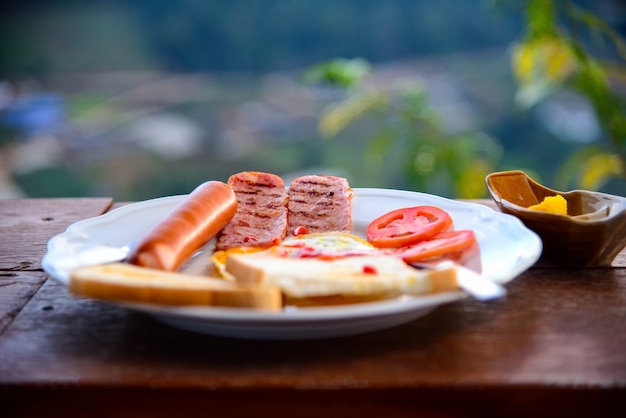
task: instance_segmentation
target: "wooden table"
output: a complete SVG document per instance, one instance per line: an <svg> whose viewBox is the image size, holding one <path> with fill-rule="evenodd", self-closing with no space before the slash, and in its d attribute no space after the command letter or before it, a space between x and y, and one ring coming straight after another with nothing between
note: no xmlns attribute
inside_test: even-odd
<svg viewBox="0 0 626 418"><path fill-rule="evenodd" d="M127 417L256 416L415 416L419 413L437 417L480 416L534 417L541 416L622 416L626 409L626 252L622 252L611 268L573 269L536 265L508 285L509 294L503 299L486 303L468 299L442 306L421 319L390 329L361 335L313 341L248 341L194 334L164 325L148 316L96 301L74 298L56 281L48 279L40 264L48 240L75 221L108 211L111 199L20 199L0 202L0 417L104 416Z"/></svg>

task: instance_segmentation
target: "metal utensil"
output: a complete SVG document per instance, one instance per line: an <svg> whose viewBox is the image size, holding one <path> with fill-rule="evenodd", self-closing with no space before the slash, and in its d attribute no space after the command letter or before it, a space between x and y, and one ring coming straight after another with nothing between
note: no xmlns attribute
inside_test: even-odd
<svg viewBox="0 0 626 418"><path fill-rule="evenodd" d="M450 261L427 263L413 263L412 265L422 268L439 269L454 267L457 271L457 280L460 287L469 294L475 298L482 301L486 301L500 298L506 295L506 291L504 287L482 275L468 268Z"/></svg>

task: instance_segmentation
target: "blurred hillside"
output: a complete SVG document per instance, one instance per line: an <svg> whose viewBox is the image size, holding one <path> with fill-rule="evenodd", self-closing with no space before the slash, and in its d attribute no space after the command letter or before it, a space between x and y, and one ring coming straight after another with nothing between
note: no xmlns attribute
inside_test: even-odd
<svg viewBox="0 0 626 418"><path fill-rule="evenodd" d="M17 72L43 75L56 72L157 70L168 72L242 72L250 73L272 72L305 67L335 57L361 57L374 62L387 62L410 57L505 47L520 33L520 16L506 12L506 7L494 8L486 0L440 0L436 2L421 0L287 0L174 0L157 2L150 0L92 0L85 2L66 0L3 2L0 18L0 54L3 58L2 72Z"/></svg>
<svg viewBox="0 0 626 418"><path fill-rule="evenodd" d="M520 36L522 22L514 1L397 0L281 1L277 0L95 1L85 2L52 0L11 2L0 8L0 196L112 196L119 201L185 193L205 179L223 179L240 170L268 170L288 177L302 172L321 171L344 174L354 187L406 187L406 183L391 163L383 167L366 166L361 157L370 128L367 122L356 125L333 140L322 140L315 127L322 108L341 97L336 90L303 84L301 74L308 66L337 57L366 59L374 65L374 79L381 85L417 81L427 90L433 109L441 115L448 131L484 131L500 141L504 150L500 167L527 169L549 184L557 166L569 152L598 139L598 126L585 102L564 94L528 114L520 112L513 103L514 87L509 61L511 43ZM618 30L626 29L625 8L617 1L589 2ZM624 182L614 182L605 186L608 192L626 195ZM445 195L445 191L435 189L423 191Z"/></svg>

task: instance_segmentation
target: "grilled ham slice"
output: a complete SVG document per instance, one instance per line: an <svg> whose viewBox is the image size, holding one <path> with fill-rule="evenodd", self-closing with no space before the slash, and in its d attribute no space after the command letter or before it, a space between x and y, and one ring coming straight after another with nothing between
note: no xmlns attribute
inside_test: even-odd
<svg viewBox="0 0 626 418"><path fill-rule="evenodd" d="M288 226L287 219L288 214L287 207L288 195L282 179L277 175L261 172L241 172L230 177L228 183L234 190L238 204L236 213L231 220L224 228L219 235L216 244L216 250L224 250L235 247L269 247L279 244L286 235Z"/></svg>
<svg viewBox="0 0 626 418"><path fill-rule="evenodd" d="M306 175L295 179L291 182L289 190L288 217L288 235L296 235L301 231L311 233L329 232L333 231L350 232L352 222L351 213L352 191L347 180L341 177L322 175Z"/></svg>

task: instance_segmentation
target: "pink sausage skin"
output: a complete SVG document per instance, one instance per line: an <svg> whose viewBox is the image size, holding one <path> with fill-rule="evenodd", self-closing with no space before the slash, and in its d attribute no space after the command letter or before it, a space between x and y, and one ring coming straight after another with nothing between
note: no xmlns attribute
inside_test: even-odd
<svg viewBox="0 0 626 418"><path fill-rule="evenodd" d="M229 222L236 212L237 208L237 201L233 188L223 182L215 181L208 181L198 186L181 202L177 205L141 239L126 261L132 264L149 268L154 268L169 271L176 271L196 251L211 239Z"/></svg>

